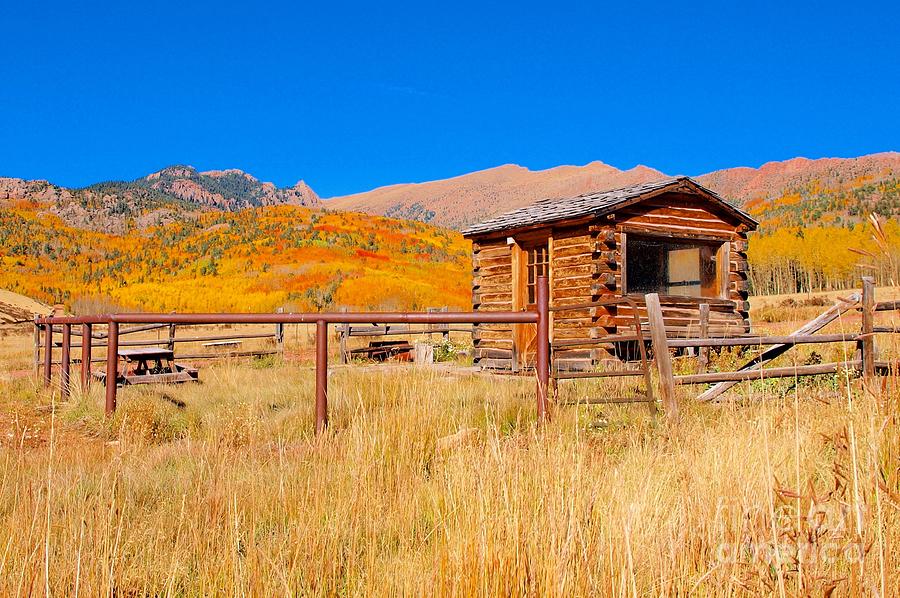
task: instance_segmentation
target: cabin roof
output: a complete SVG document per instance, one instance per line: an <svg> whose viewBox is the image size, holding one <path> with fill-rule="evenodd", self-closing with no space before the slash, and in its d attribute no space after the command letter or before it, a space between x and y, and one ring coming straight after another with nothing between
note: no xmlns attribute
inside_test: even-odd
<svg viewBox="0 0 900 598"><path fill-rule="evenodd" d="M528 206L516 209L472 225L463 230L462 234L468 237L591 216L602 216L625 206L665 191L682 191L698 195L718 204L733 217L754 229L758 226L758 222L745 212L687 176L680 176L663 179L612 190L592 192L573 197L544 199Z"/></svg>

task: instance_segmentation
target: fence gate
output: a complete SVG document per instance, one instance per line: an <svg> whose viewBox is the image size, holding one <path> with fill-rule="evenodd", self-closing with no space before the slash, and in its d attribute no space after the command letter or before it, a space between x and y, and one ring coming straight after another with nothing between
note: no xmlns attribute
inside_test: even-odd
<svg viewBox="0 0 900 598"><path fill-rule="evenodd" d="M550 306L549 310L554 313L563 313L569 311L589 310L621 304L630 305L634 320L634 332L625 334L613 334L595 338L553 340L550 345L553 352L551 359L551 377L556 395L559 380L618 377L643 377L643 391L631 396L615 397L587 397L565 401L558 401L557 404L605 404L646 403L652 414L657 412L656 402L652 388L652 378L640 318L636 304L632 298L618 296L605 298L591 302L560 306ZM563 349L595 347L619 342L636 344L640 359L638 368L633 364L623 369L599 371L562 371L559 366L559 360L556 356L556 351Z"/></svg>

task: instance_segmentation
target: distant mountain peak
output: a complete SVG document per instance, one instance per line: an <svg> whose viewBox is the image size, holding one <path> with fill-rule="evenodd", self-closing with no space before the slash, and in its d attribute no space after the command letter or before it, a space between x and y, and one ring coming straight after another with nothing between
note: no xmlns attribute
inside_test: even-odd
<svg viewBox="0 0 900 598"><path fill-rule="evenodd" d="M198 173L194 167L189 165L171 165L148 175L144 178L149 181L157 180L165 176L178 178L181 177L185 177L189 178L197 175Z"/></svg>
<svg viewBox="0 0 900 598"><path fill-rule="evenodd" d="M236 168L230 168L232 169L216 170L211 170L200 172L199 175L216 178L220 178L232 176L244 177L245 178L252 181L257 181L258 179L252 175Z"/></svg>
<svg viewBox="0 0 900 598"><path fill-rule="evenodd" d="M582 166L562 165L536 171L516 164L507 164L445 179L421 183L386 186L367 192L326 200L326 206L344 210L363 211L387 216L422 220L445 226L458 228L504 211L527 205L541 199L576 195L590 191L614 188L655 180L667 176L659 171L640 165L624 171L598 160Z"/></svg>
<svg viewBox="0 0 900 598"><path fill-rule="evenodd" d="M657 174L655 175L666 176L662 172L649 166L641 164L639 164L628 170L628 171L633 172L643 172Z"/></svg>
<svg viewBox="0 0 900 598"><path fill-rule="evenodd" d="M262 182L254 176L239 169L231 169L200 171L190 165L171 165L140 180L148 181L153 189L187 202L214 209L233 210L256 206L285 204L309 206L317 205L320 201L318 196L309 186L302 182L290 188L280 188L269 182Z"/></svg>

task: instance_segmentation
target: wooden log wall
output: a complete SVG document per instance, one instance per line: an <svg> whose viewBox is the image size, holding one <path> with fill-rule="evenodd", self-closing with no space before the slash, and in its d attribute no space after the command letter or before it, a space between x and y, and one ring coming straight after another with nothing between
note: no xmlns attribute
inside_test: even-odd
<svg viewBox="0 0 900 598"><path fill-rule="evenodd" d="M729 298L735 305L735 312L740 315L746 333L750 332L751 324L749 316L749 264L747 256L748 242L746 229L739 229L731 242L730 249L729 278L728 284Z"/></svg>
<svg viewBox="0 0 900 598"><path fill-rule="evenodd" d="M472 293L474 310L501 311L508 311L513 309L512 284L512 255L511 246L507 245L505 238L473 243L473 278ZM513 331L511 324L481 324L475 326L473 332L474 356L475 363L486 369L512 370L514 365Z"/></svg>
<svg viewBox="0 0 900 598"><path fill-rule="evenodd" d="M681 237L701 236L710 237L729 237L735 234L739 225L726 221L724 216L713 212L708 202L693 195L682 193L667 193L621 209L617 211L615 221L616 225L625 224L632 230L642 230L649 233L663 234Z"/></svg>
<svg viewBox="0 0 900 598"><path fill-rule="evenodd" d="M660 296L661 306L668 338L685 338L698 337L700 328L700 305L704 303L710 305L708 333L710 337L728 337L748 333L743 316L736 312L733 302L704 298L678 299ZM620 331L633 330L633 313L630 307L619 308ZM638 300L638 314L645 323L648 316L645 304L642 300Z"/></svg>
<svg viewBox="0 0 900 598"><path fill-rule="evenodd" d="M575 305L591 302L605 296L614 295L621 286L621 274L618 262L617 235L611 227L585 225L553 231L553 249L551 253L551 303L555 306ZM615 307L593 307L577 310L553 312L552 340L590 340L599 338L615 332ZM554 352L554 366L561 370L584 370L601 360L610 357L613 346L594 346L560 349Z"/></svg>

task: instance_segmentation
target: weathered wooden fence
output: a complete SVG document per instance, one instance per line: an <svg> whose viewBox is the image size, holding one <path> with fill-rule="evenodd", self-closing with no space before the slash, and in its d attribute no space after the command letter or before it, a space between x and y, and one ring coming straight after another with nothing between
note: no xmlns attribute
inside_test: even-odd
<svg viewBox="0 0 900 598"><path fill-rule="evenodd" d="M561 380L576 379L618 377L642 377L644 381L644 391L631 396L619 397L590 397L573 401L579 404L646 403L652 414L656 414L656 401L653 394L651 372L641 322L636 303L632 298L617 296L604 298L595 301L570 305L550 306L550 312L563 313L569 311L592 310L598 307L608 307L613 305L624 304L629 306L634 319L634 332L627 334L616 334L588 339L568 339L552 341L551 346L553 350L602 346L618 342L636 342L640 359L640 366L636 367L582 371L562 371L556 359L551 359L551 378L556 386ZM670 415L674 415L673 410L677 413L677 404L666 402L664 406Z"/></svg>
<svg viewBox="0 0 900 598"><path fill-rule="evenodd" d="M900 333L900 326L874 326L876 312L900 310L900 301L875 302L873 278L864 277L861 293L854 293L838 300L836 304L791 334L779 336L754 336L731 338L689 338L667 339L664 334L652 334L653 351L660 377L660 393L664 402L675 402L675 385L712 383L713 385L698 396L697 400L704 402L713 400L741 381L828 374L854 369L860 371L865 380L870 380L880 373L896 370L897 364L876 359L876 335L884 333ZM708 357L700 359L701 373L674 376L671 364L670 348L699 348L706 350L712 347L731 347L735 346L768 347L734 371L720 372L707 372ZM831 343L853 343L857 345L854 358L838 362L765 368L766 364L800 344L826 344ZM850 310L861 311L861 326L858 332L824 334L815 334ZM657 296L647 295L651 331L659 331L662 316Z"/></svg>

